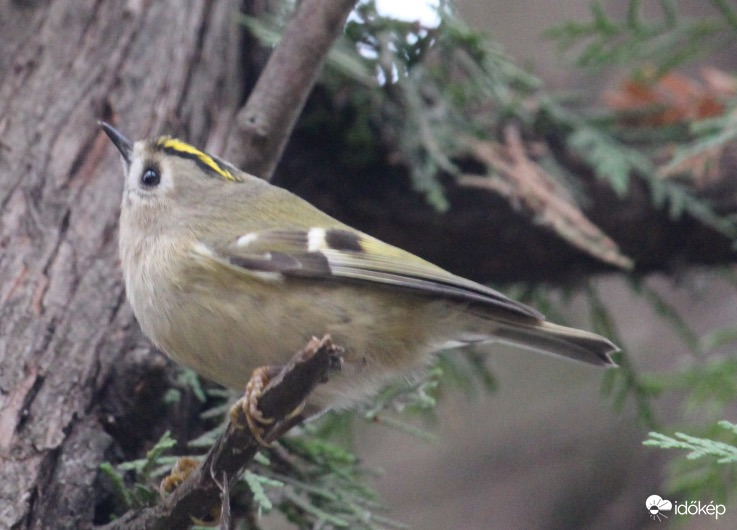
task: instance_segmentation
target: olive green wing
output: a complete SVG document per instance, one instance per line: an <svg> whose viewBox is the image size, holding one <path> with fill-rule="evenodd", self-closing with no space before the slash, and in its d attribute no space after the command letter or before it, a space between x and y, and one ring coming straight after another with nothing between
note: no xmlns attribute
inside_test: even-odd
<svg viewBox="0 0 737 530"><path fill-rule="evenodd" d="M515 301L492 289L452 274L414 255L359 232L340 228L313 228L309 229L274 229L247 233L221 247L199 243L196 251L200 254L262 279L282 279L292 277L313 278L322 280L364 282L411 290L429 295L481 304L521 316L543 321L543 315L531 308Z"/></svg>

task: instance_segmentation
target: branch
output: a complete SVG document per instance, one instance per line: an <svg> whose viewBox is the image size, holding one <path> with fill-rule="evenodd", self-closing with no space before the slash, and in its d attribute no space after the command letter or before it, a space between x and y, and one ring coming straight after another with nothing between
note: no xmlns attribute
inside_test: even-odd
<svg viewBox="0 0 737 530"><path fill-rule="evenodd" d="M226 158L245 171L269 180L290 136L296 121L315 82L330 48L343 29L346 20L357 0L305 0L296 3L295 12L286 27L280 43L271 55L246 104L237 114L235 127L225 153Z"/></svg>
<svg viewBox="0 0 737 530"><path fill-rule="evenodd" d="M195 521L211 518L213 509L220 507L224 496L261 447L248 428L243 428L244 422L239 426L230 423L202 461L172 493L156 506L128 512L119 519L101 528L105 530L152 530L178 528L189 528ZM275 420L275 428L301 403L305 400L317 384L325 381L330 371L339 365L342 349L333 343L327 334L321 339L314 338L300 351L295 354L292 359L266 387L259 399L259 408L264 415ZM271 438L267 432L265 438Z"/></svg>
<svg viewBox="0 0 737 530"><path fill-rule="evenodd" d="M348 171L335 167L333 160L340 159L345 152L336 150L341 140L324 134L319 140L293 142L275 178L279 185L291 190L332 216L383 241L396 245L455 273L479 281L501 283L524 281L560 283L578 283L582 277L616 270L612 265L578 249L545 226L538 224L502 192L488 192L448 178L444 183L450 210L442 214L434 209L420 192L411 191L408 172L389 163L374 164ZM627 195L619 198L608 184L595 177L589 168L565 156L565 147L551 147L561 164L579 177L587 203L580 209L589 220L616 243L621 253L635 261L634 274L645 274L655 271L672 272L675 268L693 265L713 266L737 262L737 252L731 240L688 214L674 221L667 208L653 207L651 191L644 179L632 178ZM708 201L719 215L737 216L737 146L735 142L715 164L721 177L695 191L697 197ZM535 151L535 145L528 145L528 151Z"/></svg>

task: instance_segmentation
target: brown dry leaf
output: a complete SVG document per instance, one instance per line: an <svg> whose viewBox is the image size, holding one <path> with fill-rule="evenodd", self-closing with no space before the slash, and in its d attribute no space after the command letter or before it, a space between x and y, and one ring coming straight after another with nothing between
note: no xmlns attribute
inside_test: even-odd
<svg viewBox="0 0 737 530"><path fill-rule="evenodd" d="M657 79L653 70L647 71L636 79L632 78L624 81L618 89L605 93L605 101L610 108L622 114L621 122L630 126L662 126L679 124L721 116L726 112L726 102L737 95L737 76L712 67L703 67L700 72L700 79L693 79L679 73L671 72ZM678 175L690 175L696 187L703 187L719 179L719 161L722 157L724 146L717 146L697 152L675 164L667 163L659 169L659 175L666 178ZM665 145L661 156L663 160L672 160L677 149L677 145Z"/></svg>
<svg viewBox="0 0 737 530"><path fill-rule="evenodd" d="M677 72L670 72L656 79L654 71L645 72L636 78L626 79L617 89L609 91L604 95L605 102L611 109L628 114L621 119L629 126L660 126L669 125L719 116L725 112L724 100L737 92L737 78L714 68L704 68L701 72L702 80L691 79Z"/></svg>
<svg viewBox="0 0 737 530"><path fill-rule="evenodd" d="M481 188L497 192L522 208L534 214L537 222L554 230L557 234L577 248L607 263L626 269L632 269L633 261L619 251L617 244L588 219L578 207L565 194L559 187L551 175L529 157L516 126L508 125L505 129L505 143L488 142L470 138L465 140L472 154L487 165L489 169L487 176L471 175L463 175L459 177L459 185Z"/></svg>

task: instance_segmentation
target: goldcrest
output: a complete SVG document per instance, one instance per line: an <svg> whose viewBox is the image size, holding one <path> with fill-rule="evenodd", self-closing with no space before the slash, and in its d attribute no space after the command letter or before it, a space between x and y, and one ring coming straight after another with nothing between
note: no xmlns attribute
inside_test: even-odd
<svg viewBox="0 0 737 530"><path fill-rule="evenodd" d="M104 122L101 126L121 153L126 175L121 208L119 248L128 299L146 336L168 355L207 378L232 388L243 389L255 367L284 364L313 337L328 334L345 349L343 370L313 392L307 402L309 413L352 406L376 393L387 382L427 364L437 350L484 342L500 342L597 365L612 365L609 354L617 349L608 339L595 334L550 323L539 312L485 286L450 273L410 253L387 244L339 222L288 191L272 185L186 143L167 136L133 142Z"/></svg>

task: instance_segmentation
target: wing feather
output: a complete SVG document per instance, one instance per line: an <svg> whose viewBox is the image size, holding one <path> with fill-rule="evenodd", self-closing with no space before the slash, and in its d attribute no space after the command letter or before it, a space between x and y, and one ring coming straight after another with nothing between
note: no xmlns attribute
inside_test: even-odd
<svg viewBox="0 0 737 530"><path fill-rule="evenodd" d="M235 268L258 275L263 273L277 274L283 277L301 277L340 281L370 282L468 302L478 303L516 315L543 321L543 315L531 308L513 300L490 288L452 274L407 252L356 231L341 229L312 228L307 230L299 229L274 229L245 234L230 244L220 248L208 246L210 256Z"/></svg>

